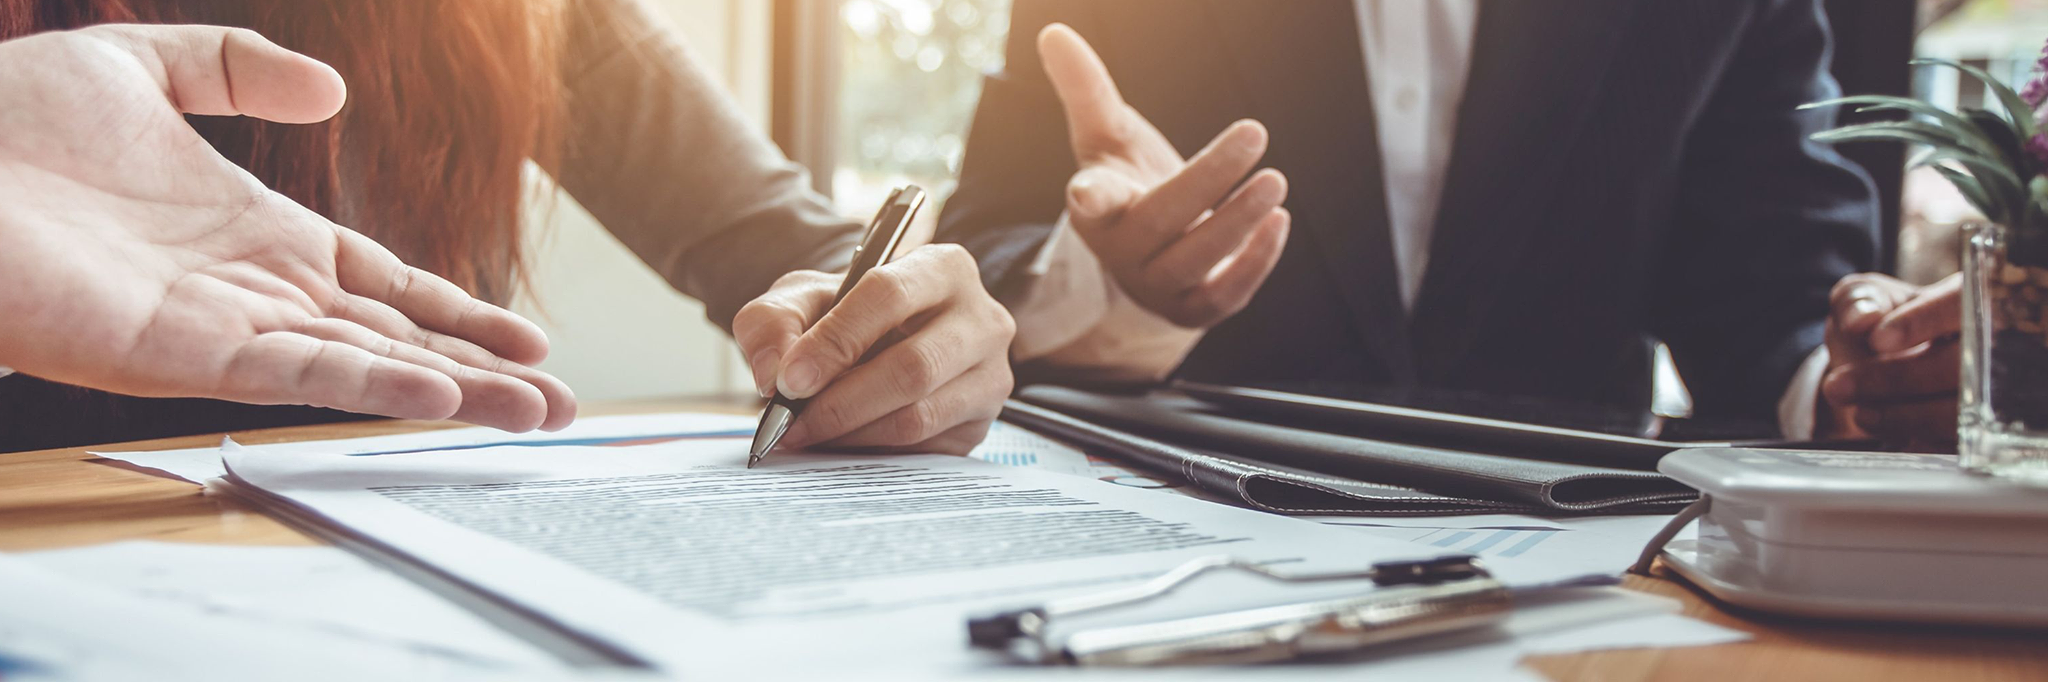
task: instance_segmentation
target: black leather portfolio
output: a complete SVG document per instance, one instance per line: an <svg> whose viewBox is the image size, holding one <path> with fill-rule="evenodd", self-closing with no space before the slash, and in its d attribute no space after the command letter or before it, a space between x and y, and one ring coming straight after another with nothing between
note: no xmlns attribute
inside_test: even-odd
<svg viewBox="0 0 2048 682"><path fill-rule="evenodd" d="M1246 419L1224 413L1212 405L1171 392L1131 395L1092 392L1057 386L1032 386L1021 391L1003 415L1006 420L1247 506L1287 514L1374 514L1439 515L1469 513L1572 514L1652 513L1677 510L1697 498L1695 491L1652 471L1391 442Z"/></svg>

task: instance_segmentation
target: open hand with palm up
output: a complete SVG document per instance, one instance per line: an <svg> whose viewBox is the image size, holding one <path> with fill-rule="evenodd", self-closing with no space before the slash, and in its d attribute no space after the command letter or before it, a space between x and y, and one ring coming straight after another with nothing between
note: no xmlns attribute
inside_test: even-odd
<svg viewBox="0 0 2048 682"><path fill-rule="evenodd" d="M505 310L475 299L444 279L406 265L373 241L276 194L219 154L187 124L182 114L250 116L285 123L312 123L335 115L344 101L344 85L334 70L243 30L189 26L106 26L0 42L0 112L0 245L0 364L44 379L137 396L213 398L260 404L305 404L401 418L455 419L512 430L565 427L575 416L575 398L563 383L530 367L547 355L547 339L535 325Z"/></svg>

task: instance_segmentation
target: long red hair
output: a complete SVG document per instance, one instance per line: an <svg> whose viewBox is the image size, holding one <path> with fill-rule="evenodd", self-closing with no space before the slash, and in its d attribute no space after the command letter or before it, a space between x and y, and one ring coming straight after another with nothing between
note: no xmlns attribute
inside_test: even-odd
<svg viewBox="0 0 2048 682"><path fill-rule="evenodd" d="M530 159L550 168L556 157L562 86L557 66L561 33L559 3L545 0L0 0L0 40L108 22L193 23L251 28L280 45L332 64L348 83L349 101L335 119L316 125L283 125L243 118L193 117L193 123L217 149L275 190L388 246L408 262L446 277L478 295L504 302L522 275L521 223L524 162Z"/></svg>

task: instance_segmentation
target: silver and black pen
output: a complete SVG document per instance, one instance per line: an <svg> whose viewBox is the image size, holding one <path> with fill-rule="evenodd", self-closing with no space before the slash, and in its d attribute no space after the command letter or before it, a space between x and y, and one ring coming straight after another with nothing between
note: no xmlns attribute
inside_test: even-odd
<svg viewBox="0 0 2048 682"><path fill-rule="evenodd" d="M894 191L870 224L862 241L854 252L851 265L833 301L835 307L869 271L890 261L906 236L916 215L926 201L926 192L915 186L908 186ZM764 410L750 448L748 468L754 467L778 442L801 413L809 399L794 399L784 396L778 389Z"/></svg>

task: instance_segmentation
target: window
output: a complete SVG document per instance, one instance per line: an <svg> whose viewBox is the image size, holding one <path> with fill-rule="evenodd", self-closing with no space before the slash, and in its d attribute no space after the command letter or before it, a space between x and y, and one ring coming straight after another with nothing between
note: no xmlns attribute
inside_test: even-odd
<svg viewBox="0 0 2048 682"><path fill-rule="evenodd" d="M1916 51L1920 56L1944 58L1977 66L2015 86L2029 80L2042 51L2042 40L2048 37L2048 0L1976 0L1951 7L1946 14L1930 18L1933 23L1917 38ZM1987 101L1986 89L1973 82L1967 82L1951 69L1923 65L1915 71L1915 94L1946 108L1961 106L1984 107Z"/></svg>
<svg viewBox="0 0 2048 682"><path fill-rule="evenodd" d="M778 62L795 65L790 70L778 66L777 139L791 156L814 170L819 185L845 214L865 220L896 186L913 183L927 189L939 203L952 191L984 75L1002 68L1010 0L784 0L778 15ZM924 213L935 217L937 204Z"/></svg>
<svg viewBox="0 0 2048 682"><path fill-rule="evenodd" d="M2030 79L2041 54L2043 38L2048 38L2048 0L1923 0L1920 18L1924 25L1913 48L1917 56L1947 59L1978 67L2016 87ZM1977 212L1955 189L1932 170L1923 168L1906 173L1901 204L1898 274L1913 283L1930 283L1959 269L1962 224L1977 217ZM1985 87L1951 69L1921 65L1913 71L1913 95L1947 109L1974 107L1998 110Z"/></svg>

